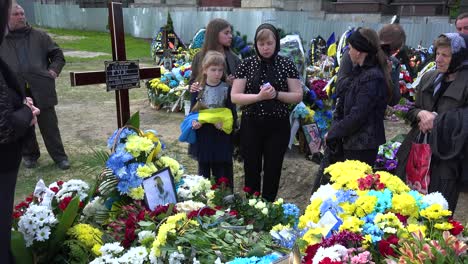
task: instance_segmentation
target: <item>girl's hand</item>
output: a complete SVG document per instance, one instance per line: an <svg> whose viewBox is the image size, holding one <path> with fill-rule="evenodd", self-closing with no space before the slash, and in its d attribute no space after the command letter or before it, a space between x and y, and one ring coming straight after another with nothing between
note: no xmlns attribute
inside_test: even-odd
<svg viewBox="0 0 468 264"><path fill-rule="evenodd" d="M192 123L192 129L198 130L197 129L201 128L202 124L195 120L193 120Z"/></svg>
<svg viewBox="0 0 468 264"><path fill-rule="evenodd" d="M235 78L234 75L230 74L228 77L227 75L226 82L228 85L232 85Z"/></svg>
<svg viewBox="0 0 468 264"><path fill-rule="evenodd" d="M260 91L258 95L260 100L260 101L265 100L270 100L275 98L276 96L276 91L274 87L270 85L267 87L260 88Z"/></svg>
<svg viewBox="0 0 468 264"><path fill-rule="evenodd" d="M200 86L199 82L194 82L190 87L190 92L193 93L201 91L203 89Z"/></svg>
<svg viewBox="0 0 468 264"><path fill-rule="evenodd" d="M215 124L215 127L220 130L222 130L223 124L222 122L219 122Z"/></svg>
<svg viewBox="0 0 468 264"><path fill-rule="evenodd" d="M421 132L425 133L430 132L433 128L433 126L434 120L436 116L434 113L424 110L423 110L419 112L417 116L419 120L419 121L418 125Z"/></svg>

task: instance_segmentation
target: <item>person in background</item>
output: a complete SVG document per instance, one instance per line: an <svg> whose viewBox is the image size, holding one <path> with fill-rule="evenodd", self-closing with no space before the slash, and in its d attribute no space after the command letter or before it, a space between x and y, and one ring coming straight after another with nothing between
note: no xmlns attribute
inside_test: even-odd
<svg viewBox="0 0 468 264"><path fill-rule="evenodd" d="M0 56L0 177L1 181L0 188L0 258L2 263L14 263L10 248L12 219L15 189L18 171L21 161L21 148L25 135L30 128L37 121L36 116L40 113L39 109L34 106L31 98L26 98L21 86L17 82L15 75L9 68ZM0 45L2 44L7 26L7 22L11 5L11 0L0 0Z"/></svg>
<svg viewBox="0 0 468 264"><path fill-rule="evenodd" d="M254 44L257 56L252 56L244 60L238 68L235 75L231 96L233 102L242 106L242 116L240 134L241 151L244 159L245 185L255 191L261 191L263 198L269 201L275 201L278 190L284 156L287 149L290 135L290 124L289 120L290 110L289 104L295 104L301 102L303 94L298 72L294 64L290 59L278 55L280 48L280 39L278 31L273 25L264 23L257 28L254 40ZM261 189L262 177L263 170L263 186Z"/></svg>
<svg viewBox="0 0 468 264"><path fill-rule="evenodd" d="M190 145L189 152L198 162L198 173L206 178L210 179L212 174L217 180L225 176L229 181L229 186L233 187L233 146L230 134L226 134L222 129L223 123L211 124L202 124L194 120L192 122L192 129L196 129L196 142ZM208 108L230 108L235 121L236 119L236 110L230 99L230 86L222 81L225 71L225 58L222 53L215 51L209 51L204 55L197 81L204 88L198 92L192 93L191 108L193 108L197 102Z"/></svg>
<svg viewBox="0 0 468 264"><path fill-rule="evenodd" d="M223 19L217 18L210 21L207 26L205 33L205 39L201 50L195 55L191 65L192 73L189 82L191 92L196 92L203 88L197 81L200 65L205 55L208 51L217 51L223 54L226 62L225 75L222 80L231 86L233 79L233 75L236 69L241 62L238 56L233 53L230 48L232 41L232 25Z"/></svg>
<svg viewBox="0 0 468 264"><path fill-rule="evenodd" d="M68 169L70 165L62 143L58 123L55 107L58 101L55 86L55 80L61 71L65 63L63 52L55 42L45 32L31 27L26 21L24 9L15 3L12 8L8 23L9 31L0 47L0 56L11 68L16 75L20 84L26 90L26 95L32 97L35 103L41 110L41 114L37 117L40 130L46 147L49 154L60 169L64 170ZM25 139L22 153L25 167L30 168L36 167L40 154L39 146L36 138L35 129L33 129Z"/></svg>
<svg viewBox="0 0 468 264"><path fill-rule="evenodd" d="M329 130L325 136L325 140L327 147L334 148L337 146L342 146L343 160L358 160L373 166L377 155L378 147L386 141L385 137L384 118L386 108L388 103L392 97L393 85L391 81L390 72L388 66L387 56L381 48L381 42L374 30L367 28L358 28L349 38L349 56L354 66L347 83L347 87L338 95L336 109L334 115L334 120Z"/></svg>
<svg viewBox="0 0 468 264"><path fill-rule="evenodd" d="M406 117L411 123L411 128L399 149L397 156L399 162L395 174L406 181L406 166L412 143L416 141L419 135L429 133L429 142L432 153L430 167L430 175L429 192L440 192L447 199L450 211L455 212L460 190L464 184L468 183L468 165L467 161L468 123L468 35L456 33L446 33L438 37L434 42L436 69L428 72L423 76L417 90L415 106L409 110Z"/></svg>
<svg viewBox="0 0 468 264"><path fill-rule="evenodd" d="M398 104L401 97L399 81L400 69L400 65L399 61L395 56L405 44L406 40L406 35L404 29L398 24L385 24L378 33L381 47L384 52L387 56L389 66L389 70L391 70L391 80L393 84L393 90L392 97L388 104L391 106ZM337 93L347 88L347 81L352 73L353 65L349 55L349 51L345 51L342 58L337 76L337 80L336 85L337 89Z"/></svg>
<svg viewBox="0 0 468 264"><path fill-rule="evenodd" d="M463 34L468 34L468 12L467 12L460 14L456 19L455 24L457 32Z"/></svg>

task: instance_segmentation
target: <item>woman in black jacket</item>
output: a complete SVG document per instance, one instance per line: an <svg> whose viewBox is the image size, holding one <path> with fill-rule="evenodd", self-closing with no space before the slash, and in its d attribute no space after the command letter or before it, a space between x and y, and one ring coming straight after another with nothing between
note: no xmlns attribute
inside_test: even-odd
<svg viewBox="0 0 468 264"><path fill-rule="evenodd" d="M331 128L325 137L327 146L333 151L337 151L337 149L342 149L344 159L353 160L359 160L372 166L375 161L379 145L385 143L384 115L388 103L392 97L392 87L390 73L387 62L387 57L380 47L380 42L376 32L368 28L359 28L349 37L349 43L350 47L349 54L354 66L351 76L346 84L346 89L342 89L338 95L336 110Z"/></svg>
<svg viewBox="0 0 468 264"><path fill-rule="evenodd" d="M21 160L22 139L29 129L36 120L35 116L39 114L39 109L34 107L30 98L25 98L24 93L20 88L15 77L0 57L0 180L1 178L0 190L0 259L2 263L14 263L10 249L12 214L16 181L18 170ZM11 4L11 0L0 0L0 45L1 45L7 26Z"/></svg>

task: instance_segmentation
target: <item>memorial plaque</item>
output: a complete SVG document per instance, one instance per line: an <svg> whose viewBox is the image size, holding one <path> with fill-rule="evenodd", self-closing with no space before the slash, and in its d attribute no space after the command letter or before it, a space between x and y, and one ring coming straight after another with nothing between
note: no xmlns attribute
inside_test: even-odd
<svg viewBox="0 0 468 264"><path fill-rule="evenodd" d="M135 88L140 87L140 81L139 60L134 60L132 61L106 61L105 64L106 81L107 87L107 91L113 91L117 90Z"/></svg>

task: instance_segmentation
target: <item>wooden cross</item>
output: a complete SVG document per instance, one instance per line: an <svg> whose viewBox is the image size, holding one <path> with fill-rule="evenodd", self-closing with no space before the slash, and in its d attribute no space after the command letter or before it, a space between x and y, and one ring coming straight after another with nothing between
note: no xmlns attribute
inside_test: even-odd
<svg viewBox="0 0 468 264"><path fill-rule="evenodd" d="M113 61L126 61L125 40L123 18L122 3L114 2L108 3L109 23L111 36ZM96 84L106 83L106 75L105 71L89 71L87 72L70 72L70 76L71 86L78 86ZM129 94L127 89L115 90L118 128L120 128L125 125L130 117ZM150 67L139 69L140 79L151 79L160 77L160 67Z"/></svg>

